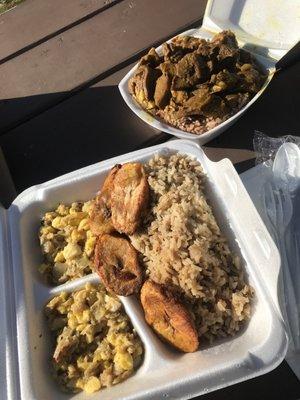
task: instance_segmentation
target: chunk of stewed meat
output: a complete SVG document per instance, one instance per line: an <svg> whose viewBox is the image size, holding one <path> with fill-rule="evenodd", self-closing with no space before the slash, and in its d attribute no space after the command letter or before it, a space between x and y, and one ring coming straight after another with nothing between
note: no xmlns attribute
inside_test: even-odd
<svg viewBox="0 0 300 400"><path fill-rule="evenodd" d="M240 82L240 77L235 73L230 72L227 70L223 70L216 74L212 75L211 78L210 82L212 85L212 92L216 93L219 92L230 91L237 90Z"/></svg>
<svg viewBox="0 0 300 400"><path fill-rule="evenodd" d="M207 116L217 116L224 115L228 110L226 105L223 99L216 95L204 92L200 90L193 96L186 101L180 109L176 113L177 118L181 118L183 117L200 115Z"/></svg>
<svg viewBox="0 0 300 400"><path fill-rule="evenodd" d="M141 65L137 70L135 74L129 81L128 87L130 92L136 99L141 105L148 109L150 109L154 107L153 97L154 95L156 81L161 74L161 70L152 68L148 65Z"/></svg>
<svg viewBox="0 0 300 400"><path fill-rule="evenodd" d="M250 94L248 93L234 93L225 96L225 101L227 105L231 110L235 110L239 108L244 106L249 100L250 98Z"/></svg>
<svg viewBox="0 0 300 400"><path fill-rule="evenodd" d="M157 67L160 64L161 60L161 59L154 48L151 48L147 54L140 59L139 65L147 65L153 68Z"/></svg>
<svg viewBox="0 0 300 400"><path fill-rule="evenodd" d="M155 89L154 96L155 105L159 108L164 108L169 102L171 95L170 88L171 90L171 84L172 80L170 76L164 74L158 78Z"/></svg>
<svg viewBox="0 0 300 400"><path fill-rule="evenodd" d="M212 44L215 45L225 45L233 49L238 49L238 44L235 35L232 31L228 30L225 30L215 35L211 41Z"/></svg>
<svg viewBox="0 0 300 400"><path fill-rule="evenodd" d="M263 78L259 71L250 64L245 64L241 66L240 72L237 74L241 77L242 81L242 86L243 90L253 93L257 93L260 89L262 85L263 81Z"/></svg>
<svg viewBox="0 0 300 400"><path fill-rule="evenodd" d="M206 80L208 76L208 68L206 63L202 56L201 56L196 53L188 53L177 63L176 68L176 76L180 78L181 83L179 87L175 83L175 86L173 85L174 90L179 90L183 88L189 88L198 83L202 82Z"/></svg>

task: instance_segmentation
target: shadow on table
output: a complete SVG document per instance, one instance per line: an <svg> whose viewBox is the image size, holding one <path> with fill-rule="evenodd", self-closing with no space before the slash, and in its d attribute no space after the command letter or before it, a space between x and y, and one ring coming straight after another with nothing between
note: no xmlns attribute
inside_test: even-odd
<svg viewBox="0 0 300 400"><path fill-rule="evenodd" d="M86 89L13 129L0 137L0 143L18 192L32 185L99 161L146 146L156 144L166 140L170 137L147 125L132 113L122 99L116 86L104 86ZM16 114L20 108L33 100L31 97L9 100L9 108L15 107ZM37 96L40 98L49 97L49 103L53 98L53 94ZM2 103L0 115L6 111Z"/></svg>
<svg viewBox="0 0 300 400"><path fill-rule="evenodd" d="M142 147L167 140L169 136L154 129L135 116L123 101L116 86L99 85L74 93L54 93L0 101L0 126L6 126L16 122L16 115L20 116L19 126L0 135L0 144L10 169L17 191L86 165ZM253 132L259 130L273 136L288 134L299 135L298 105L300 100L300 76L299 72L300 62L274 77L268 88L251 108L229 129L205 146L214 147L252 150ZM48 110L39 109L36 116L27 111L34 109L39 101ZM241 166L239 172L243 171L250 163ZM24 115L24 108L28 114ZM25 116L29 121L24 121Z"/></svg>
<svg viewBox="0 0 300 400"><path fill-rule="evenodd" d="M255 399L272 400L298 400L300 397L300 384L295 375L292 374L290 369L285 361L273 371L269 373L251 380L231 386L215 392L213 392L203 396L195 398L194 400L230 400L251 400Z"/></svg>

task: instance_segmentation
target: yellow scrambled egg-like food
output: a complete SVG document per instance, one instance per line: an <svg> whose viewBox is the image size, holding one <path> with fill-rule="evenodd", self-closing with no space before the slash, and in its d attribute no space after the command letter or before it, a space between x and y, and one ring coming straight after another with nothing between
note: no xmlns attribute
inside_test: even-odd
<svg viewBox="0 0 300 400"><path fill-rule="evenodd" d="M84 203L76 202L69 205L60 204L53 212L46 212L42 219L39 235L40 243L44 257L44 261L40 267L40 272L45 275L50 282L56 284L61 284L67 281L79 278L93 272L93 268L92 257L96 240L90 231L89 222L89 214L93 203L89 201Z"/></svg>
<svg viewBox="0 0 300 400"><path fill-rule="evenodd" d="M101 284L95 285L87 284L84 288L71 293L63 292L55 297L46 305L45 312L55 340L55 349L53 355L54 375L62 388L67 391L76 392L81 390L92 393L102 388L116 384L122 381L132 374L135 369L140 365L143 353L142 343L132 326L118 298L108 293Z"/></svg>

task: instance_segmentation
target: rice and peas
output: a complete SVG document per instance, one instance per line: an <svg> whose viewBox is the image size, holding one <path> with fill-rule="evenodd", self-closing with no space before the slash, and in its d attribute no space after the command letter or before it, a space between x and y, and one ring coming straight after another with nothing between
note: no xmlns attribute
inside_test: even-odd
<svg viewBox="0 0 300 400"><path fill-rule="evenodd" d="M243 269L238 258L231 253L226 240L220 231L212 211L206 200L205 193L205 176L199 163L189 157L177 153L170 156L154 156L145 166L151 193L151 207L141 229L130 237L132 245L140 252L141 262L149 278L158 283L164 284L176 290L182 301L192 313L199 337L209 342L216 339L236 334L250 316L253 290L246 282ZM86 251L87 243L89 249L93 249L94 239L89 230L88 219L91 202L86 203L76 203L70 207L60 204L55 214L47 213L44 218L48 222L41 227L40 240L44 250L45 258L42 270L52 282L59 283L86 275L93 271L92 259L93 250ZM116 383L132 373L141 360L142 346L128 319L126 330L133 340L130 354L137 354L138 362L132 362L132 368L119 378L115 364L114 357L106 362L110 385ZM89 391L87 370L89 363L81 364L81 370L76 374L77 388ZM92 350L88 355L89 362L94 362L94 352L106 338L100 335L100 339L91 338ZM68 251L64 249L71 244L78 244L77 252L72 253L72 257L68 259ZM45 251L45 236L50 234L53 252ZM68 327L72 315L71 304L65 311L64 319ZM94 391L106 385L97 376L98 381L90 384ZM73 213L74 207L80 214L77 219L68 217L63 223L57 217L64 218ZM68 375L63 383L66 389L73 385ZM58 310L50 304L46 307L48 315ZM55 247L54 237L63 230L63 239L58 240ZM81 321L82 329L84 332L91 321ZM62 333L62 329L54 330L55 341ZM56 263L66 264L58 274ZM105 308L102 294L97 303ZM54 304L62 296L67 296L63 294L53 298ZM126 319L125 311L121 310L119 314ZM99 293L105 290L102 285L98 287ZM102 366L96 371L107 371ZM74 302L67 297L67 304ZM75 334L81 338L81 330ZM56 368L67 368L59 364ZM116 330L117 338L120 332ZM87 293L91 290L88 286ZM80 234L83 228L84 234Z"/></svg>
<svg viewBox="0 0 300 400"><path fill-rule="evenodd" d="M143 260L147 273L152 280L175 288L181 296L183 301L190 307L194 315L199 336L206 339L210 342L217 338L235 334L241 327L244 321L250 317L250 301L253 294L253 289L245 283L244 272L239 259L231 253L226 240L222 234L211 209L206 200L205 193L205 175L199 163L191 158L175 154L168 157L162 157L156 156L145 166L149 176L148 180L152 194L151 211L144 227L141 232L131 236L132 244L143 256Z"/></svg>

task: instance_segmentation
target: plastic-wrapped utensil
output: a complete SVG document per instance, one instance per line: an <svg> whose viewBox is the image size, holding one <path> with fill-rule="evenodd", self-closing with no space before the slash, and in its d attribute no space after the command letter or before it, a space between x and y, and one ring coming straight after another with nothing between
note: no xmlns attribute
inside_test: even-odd
<svg viewBox="0 0 300 400"><path fill-rule="evenodd" d="M285 319L290 340L290 344L287 356L287 359L300 379L300 265L300 216L299 212L300 202L300 150L297 144L293 143L285 143L277 150L272 167L272 173L267 181L264 185L262 195L265 215L267 219L271 233L277 244L281 255L282 263L281 298L282 312Z"/></svg>
<svg viewBox="0 0 300 400"><path fill-rule="evenodd" d="M290 341L286 359L288 363L300 380L300 260L300 138L295 136L287 135L275 138L266 135L260 132L255 132L253 143L256 154L256 167L242 174L242 180L268 229L276 243L281 254L281 278L278 282L277 296L280 303L282 315L286 323L286 328Z"/></svg>
<svg viewBox="0 0 300 400"><path fill-rule="evenodd" d="M299 323L297 318L296 320L292 314L296 307L295 296L291 280L290 272L288 264L288 259L285 242L286 225L290 223L291 212L289 216L283 213L282 200L280 197L279 191L273 181L267 181L263 187L263 199L264 211L268 221L269 230L276 243L281 255L281 259L284 270L282 269L280 285L280 300L281 310L285 320L290 340L290 344L294 349L298 340L296 339L299 335ZM289 291L285 290L289 286Z"/></svg>
<svg viewBox="0 0 300 400"><path fill-rule="evenodd" d="M253 144L254 150L256 154L256 164L264 163L264 165L268 167L272 167L275 156L278 150L282 144L287 143L294 143L300 147L300 137L290 135L286 135L278 137L271 137L259 131L255 131L253 140Z"/></svg>
<svg viewBox="0 0 300 400"><path fill-rule="evenodd" d="M272 170L274 175L275 180L278 186L287 186L288 192L293 192L299 188L300 182L300 150L297 144L293 143L286 143L278 149L275 157Z"/></svg>

